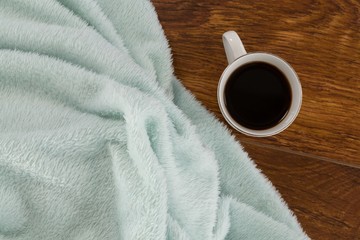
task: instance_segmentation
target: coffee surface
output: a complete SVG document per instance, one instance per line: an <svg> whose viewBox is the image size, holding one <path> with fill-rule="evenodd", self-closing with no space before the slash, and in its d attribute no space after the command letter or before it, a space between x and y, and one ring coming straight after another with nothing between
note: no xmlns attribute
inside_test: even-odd
<svg viewBox="0 0 360 240"><path fill-rule="evenodd" d="M225 101L226 107L231 117L241 125L248 128L258 130L262 130L270 128L278 124L286 115L289 109L291 102L291 90L288 81L283 73L273 65L261 62L254 62L242 66L233 72L227 82L225 88Z"/></svg>

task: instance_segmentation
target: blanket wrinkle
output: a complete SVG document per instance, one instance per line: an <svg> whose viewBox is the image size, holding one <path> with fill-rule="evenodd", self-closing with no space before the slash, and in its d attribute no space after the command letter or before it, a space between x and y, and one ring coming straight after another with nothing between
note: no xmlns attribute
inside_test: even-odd
<svg viewBox="0 0 360 240"><path fill-rule="evenodd" d="M174 75L170 48L153 6L149 0L5 0L0 2L0 240L62 239L87 240L113 239L186 240L272 239L276 240L295 239L309 239L294 216L273 186L258 169L226 127L202 106Z"/></svg>

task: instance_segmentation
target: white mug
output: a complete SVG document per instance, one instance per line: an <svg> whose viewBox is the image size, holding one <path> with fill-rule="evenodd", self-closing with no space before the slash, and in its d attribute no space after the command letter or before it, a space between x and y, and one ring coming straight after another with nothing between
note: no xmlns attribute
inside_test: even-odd
<svg viewBox="0 0 360 240"><path fill-rule="evenodd" d="M295 71L289 64L279 57L272 54L260 52L247 53L237 33L233 31L229 31L223 34L223 42L228 63L227 67L222 74L219 81L217 93L218 104L223 116L231 126L243 134L256 137L265 137L274 135L281 132L291 125L297 116L300 110L302 101L302 88L298 77ZM286 78L289 84L292 97L289 109L287 113L279 123L270 128L262 130L254 130L241 125L233 119L226 108L225 95L225 87L228 80L232 73L242 66L253 62L263 62L272 65L282 72L282 73Z"/></svg>

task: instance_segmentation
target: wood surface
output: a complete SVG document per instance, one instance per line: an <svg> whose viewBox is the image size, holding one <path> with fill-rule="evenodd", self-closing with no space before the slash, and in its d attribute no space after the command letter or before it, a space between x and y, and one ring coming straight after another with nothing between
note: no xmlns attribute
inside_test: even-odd
<svg viewBox="0 0 360 240"><path fill-rule="evenodd" d="M360 183L359 170L351 167L338 165L338 164L328 162L325 164L320 160L268 148L264 148L260 152L258 147L250 144L244 144L245 147L265 175L270 179L282 195L284 199L295 214L306 232L313 239L350 239L348 240L360 239Z"/></svg>
<svg viewBox="0 0 360 240"><path fill-rule="evenodd" d="M252 138L233 132L266 175L272 180L298 217L306 232L314 239L360 239L360 193L359 189L360 175L360 15L360 0L304 0L300 1L280 0L255 1L233 0L152 0L172 49L175 73L187 88L211 111L222 121L225 122L218 107L216 96L218 79L227 65L221 39L222 32L234 29L240 36L248 52L263 51L275 54L289 62L298 73L303 89L303 102L301 111L295 122L285 131L275 136L266 138Z"/></svg>

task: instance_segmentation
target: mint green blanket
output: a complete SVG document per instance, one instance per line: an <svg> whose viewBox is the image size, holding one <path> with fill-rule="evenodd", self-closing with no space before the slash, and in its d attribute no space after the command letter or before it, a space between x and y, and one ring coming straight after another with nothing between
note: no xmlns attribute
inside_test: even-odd
<svg viewBox="0 0 360 240"><path fill-rule="evenodd" d="M0 240L72 239L76 240L133 239L203 240L242 239L307 239L297 221L268 180L260 173L239 144L223 125L201 106L174 76L169 47L152 5L148 0L2 0L0 4Z"/></svg>

